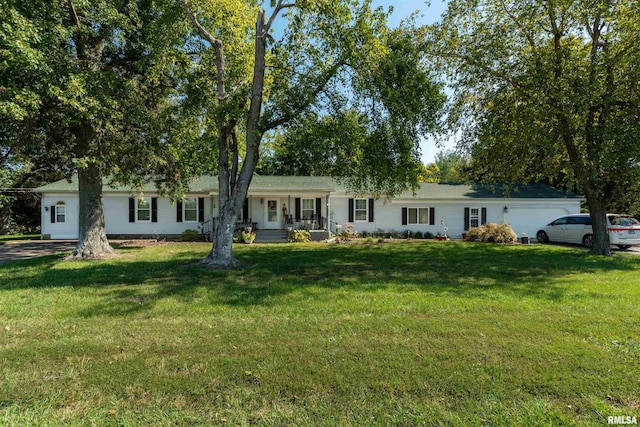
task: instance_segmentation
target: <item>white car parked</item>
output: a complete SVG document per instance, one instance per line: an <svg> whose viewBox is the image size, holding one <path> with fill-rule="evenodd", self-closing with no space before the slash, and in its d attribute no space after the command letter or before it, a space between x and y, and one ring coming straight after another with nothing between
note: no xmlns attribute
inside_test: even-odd
<svg viewBox="0 0 640 427"><path fill-rule="evenodd" d="M543 243L550 242L561 242L582 244L590 249L593 245L593 231L589 214L575 214L563 216L551 222L537 232L536 236L538 241ZM609 232L610 243L617 246L623 250L635 245L640 245L640 222L636 218L623 215L611 214L607 214L607 224Z"/></svg>

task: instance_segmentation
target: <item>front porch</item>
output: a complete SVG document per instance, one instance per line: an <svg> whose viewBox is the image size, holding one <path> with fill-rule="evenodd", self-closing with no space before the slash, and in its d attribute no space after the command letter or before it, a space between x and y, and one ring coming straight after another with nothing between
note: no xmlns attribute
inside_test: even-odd
<svg viewBox="0 0 640 427"><path fill-rule="evenodd" d="M284 230L289 231L302 229L307 230L328 230L329 202L329 194L307 193L289 194L285 195L274 192L273 193L251 194L246 199L241 216L236 224L236 229L245 229L250 226L254 230Z"/></svg>

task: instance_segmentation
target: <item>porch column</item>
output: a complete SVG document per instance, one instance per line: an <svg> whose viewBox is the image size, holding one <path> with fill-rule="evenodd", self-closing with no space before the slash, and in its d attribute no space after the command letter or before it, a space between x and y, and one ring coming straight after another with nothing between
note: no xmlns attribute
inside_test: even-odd
<svg viewBox="0 0 640 427"><path fill-rule="evenodd" d="M327 194L326 199L326 216L327 220L326 221L325 230L329 231L331 230L330 225L331 218L330 217L330 194Z"/></svg>

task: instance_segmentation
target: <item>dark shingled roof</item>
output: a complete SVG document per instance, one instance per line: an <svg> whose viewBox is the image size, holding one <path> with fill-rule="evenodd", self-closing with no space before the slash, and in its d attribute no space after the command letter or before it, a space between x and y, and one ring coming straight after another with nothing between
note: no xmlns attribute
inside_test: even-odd
<svg viewBox="0 0 640 427"><path fill-rule="evenodd" d="M520 199L582 199L583 197L557 189L547 185L538 184L524 185L511 185L499 184L493 185L471 184L421 183L415 194L410 191L403 192L398 198L432 199L501 199L505 198ZM278 191L295 192L348 192L347 186L330 177L292 176L254 176L250 188L253 193ZM77 176L73 175L71 183L64 179L39 187L32 191L41 193L64 192L78 192L78 185ZM189 192L204 192L217 191L217 176L203 175L193 179L189 186ZM155 192L155 185L151 183L144 184L143 188L133 189L118 185L107 185L109 180L105 179L103 192L131 192L135 191L150 192Z"/></svg>

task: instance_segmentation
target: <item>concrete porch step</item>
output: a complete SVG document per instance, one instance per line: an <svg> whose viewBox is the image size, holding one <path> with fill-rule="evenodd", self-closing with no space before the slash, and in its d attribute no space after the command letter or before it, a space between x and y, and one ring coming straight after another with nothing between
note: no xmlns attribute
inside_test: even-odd
<svg viewBox="0 0 640 427"><path fill-rule="evenodd" d="M255 230L256 236L255 243L286 243L288 238L288 232L285 230Z"/></svg>

